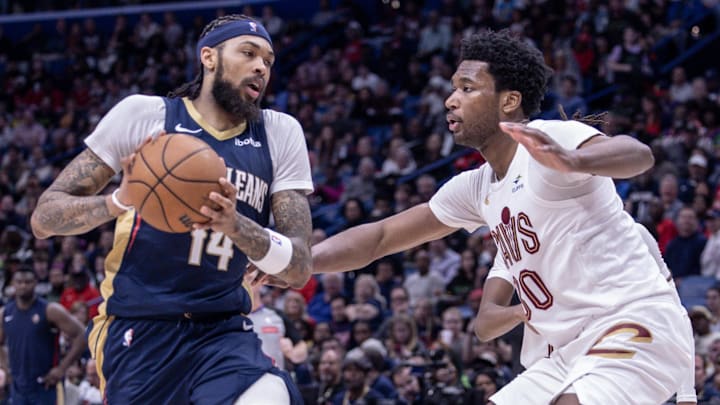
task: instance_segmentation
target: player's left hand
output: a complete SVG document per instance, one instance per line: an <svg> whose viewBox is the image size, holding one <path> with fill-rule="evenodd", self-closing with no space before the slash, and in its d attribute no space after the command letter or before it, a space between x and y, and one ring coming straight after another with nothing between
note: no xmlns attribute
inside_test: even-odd
<svg viewBox="0 0 720 405"><path fill-rule="evenodd" d="M43 377L43 381L45 388L50 388L55 386L56 384L64 379L64 372L58 367L54 367Z"/></svg>
<svg viewBox="0 0 720 405"><path fill-rule="evenodd" d="M499 127L515 140L526 148L533 158L543 165L552 169L562 172L575 172L576 160L571 150L565 149L544 132L521 123L507 122L502 122Z"/></svg>
<svg viewBox="0 0 720 405"><path fill-rule="evenodd" d="M207 229L211 228L215 231L224 233L231 236L236 230L237 224L236 198L237 190L234 185L225 178L219 178L219 182L221 189L221 193L212 191L207 198L216 205L213 207L204 204L199 211L210 219L206 223L193 223L193 229Z"/></svg>
<svg viewBox="0 0 720 405"><path fill-rule="evenodd" d="M245 279L252 287L260 285L266 285L285 289L290 287L289 283L275 275L270 275L265 273L259 269L252 263L248 263L246 270L246 277Z"/></svg>

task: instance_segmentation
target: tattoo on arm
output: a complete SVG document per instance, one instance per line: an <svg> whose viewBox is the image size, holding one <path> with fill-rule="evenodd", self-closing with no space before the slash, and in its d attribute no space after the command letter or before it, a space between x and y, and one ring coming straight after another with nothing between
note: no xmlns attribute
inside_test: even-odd
<svg viewBox="0 0 720 405"><path fill-rule="evenodd" d="M298 284L307 280L311 273L310 238L312 228L310 211L307 198L301 191L293 190L283 190L272 195L271 209L274 217L277 231L291 239L293 246L293 253L289 266L278 276L292 284ZM270 245L269 236L265 230L255 222L239 214L235 229L230 237L238 248L244 252L250 259L259 260L267 254Z"/></svg>
<svg viewBox="0 0 720 405"><path fill-rule="evenodd" d="M281 274L288 280L306 280L311 273L311 267L310 242L312 230L311 215L308 201L306 195L300 190L287 190L274 193L272 201L272 209L277 231L290 238L293 242L293 254L288 268Z"/></svg>
<svg viewBox="0 0 720 405"><path fill-rule="evenodd" d="M107 184L114 174L113 170L89 149L85 149L64 169L53 183L40 197L33 215L32 225L36 235L41 236L82 234L114 218L108 211L104 196L94 196Z"/></svg>

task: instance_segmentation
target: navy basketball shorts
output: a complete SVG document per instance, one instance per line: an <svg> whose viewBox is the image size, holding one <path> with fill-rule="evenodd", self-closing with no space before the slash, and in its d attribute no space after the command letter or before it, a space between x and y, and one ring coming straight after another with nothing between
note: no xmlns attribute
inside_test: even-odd
<svg viewBox="0 0 720 405"><path fill-rule="evenodd" d="M96 317L90 325L89 344L91 352L97 362L101 383L108 404L163 404L182 405L187 404L202 405L231 404L249 387L267 372L276 375L286 381L292 405L303 403L298 389L287 374L273 366L272 360L261 351L261 342L252 329L252 321L245 316L236 315L226 319L203 321L185 319L157 320L108 317Z"/></svg>

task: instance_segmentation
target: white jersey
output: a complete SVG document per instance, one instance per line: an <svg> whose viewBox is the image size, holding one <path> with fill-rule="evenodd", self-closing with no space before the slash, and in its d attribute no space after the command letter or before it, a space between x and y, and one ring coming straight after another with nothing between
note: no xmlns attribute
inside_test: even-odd
<svg viewBox="0 0 720 405"><path fill-rule="evenodd" d="M117 173L121 170L120 158L130 155L150 135L155 136L166 127L166 104L161 96L132 95L122 100L105 115L96 128L85 140L86 145ZM283 190L293 189L306 190L309 194L313 189L305 139L302 128L295 118L287 114L265 109L262 113L268 141L268 147L273 165L273 181L269 188L271 193ZM201 124L205 123L190 101L184 99L187 110ZM214 136L219 137L234 130L214 131L207 125L201 125ZM179 124L174 127L175 132L196 133L196 128L186 128Z"/></svg>
<svg viewBox="0 0 720 405"><path fill-rule="evenodd" d="M492 168L486 164L477 169L462 173L445 184L430 201L430 207L436 217L448 226L466 229L471 232L487 224L498 249L495 261L508 269L506 280L514 284L523 304L529 312L529 322L553 347L561 347L578 336L584 325L591 320L610 313L628 303L651 297L663 300L672 300L672 292L634 224L633 219L627 214L610 178L577 173L564 174L548 168L535 161L520 144L504 178L497 182ZM545 132L563 147L572 150L599 133L596 129L575 121L549 121L535 120L528 125Z"/></svg>

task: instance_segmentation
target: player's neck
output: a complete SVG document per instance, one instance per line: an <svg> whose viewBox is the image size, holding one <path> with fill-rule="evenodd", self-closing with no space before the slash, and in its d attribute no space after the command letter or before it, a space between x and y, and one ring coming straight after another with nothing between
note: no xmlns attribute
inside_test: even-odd
<svg viewBox="0 0 720 405"><path fill-rule="evenodd" d="M27 299L19 298L21 297L16 297L16 304L19 310L26 310L30 308L36 300L36 296L34 294L33 296Z"/></svg>
<svg viewBox="0 0 720 405"><path fill-rule="evenodd" d="M499 181L504 178L515 155L518 144L509 136L503 134L496 138L492 145L481 151L483 156L491 167L495 175L495 180Z"/></svg>
<svg viewBox="0 0 720 405"><path fill-rule="evenodd" d="M200 114L205 122L216 130L221 131L236 127L246 121L227 112L216 102L209 89L203 88L197 98L192 101L194 107Z"/></svg>

